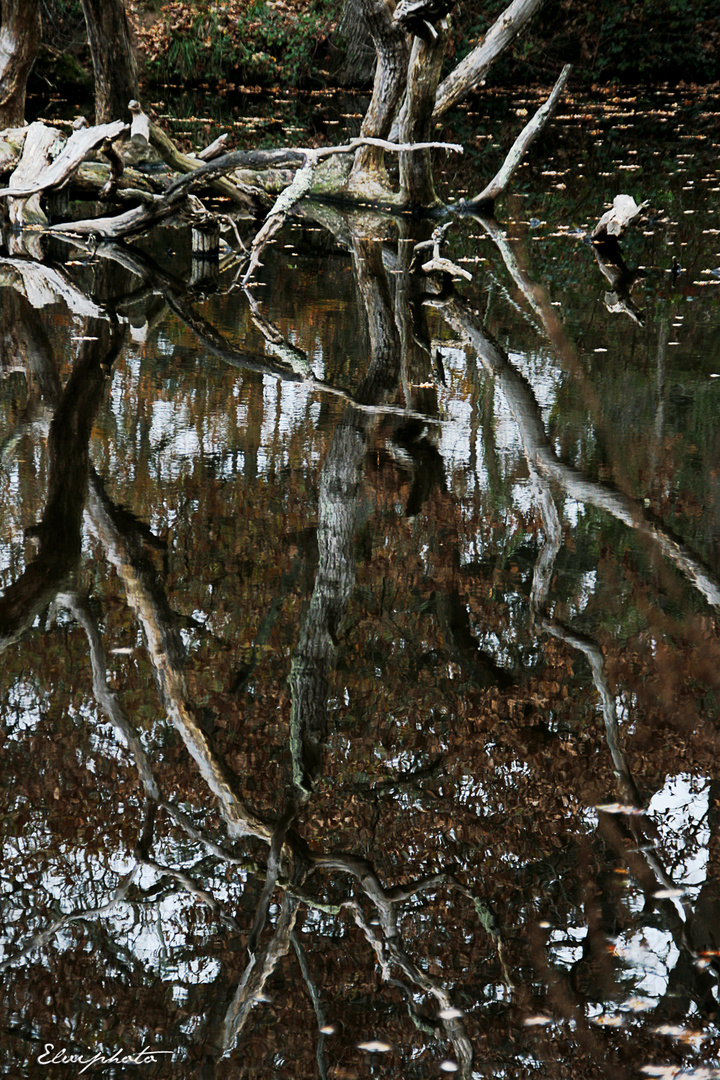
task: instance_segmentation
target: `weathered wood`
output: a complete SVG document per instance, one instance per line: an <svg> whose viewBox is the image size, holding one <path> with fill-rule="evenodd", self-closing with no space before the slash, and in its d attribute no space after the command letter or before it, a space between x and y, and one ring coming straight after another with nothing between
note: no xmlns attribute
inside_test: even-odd
<svg viewBox="0 0 720 1080"><path fill-rule="evenodd" d="M111 239L117 239L141 234L151 227L178 211L185 201L185 197L172 201L160 196L148 194L148 202L118 215L59 223L50 227L48 231L88 236L96 236Z"/></svg>
<svg viewBox="0 0 720 1080"><path fill-rule="evenodd" d="M70 187L81 195L91 197L100 196L102 192L107 186L113 175L112 165L102 161L83 161L72 178ZM124 198L129 191L151 192L155 190L152 179L137 170L125 166L121 175L114 179L112 191L115 198ZM105 155L105 146L102 151Z"/></svg>
<svg viewBox="0 0 720 1080"><path fill-rule="evenodd" d="M571 71L571 65L567 64L563 69L550 95L517 137L500 169L495 176L477 196L463 204L469 208L491 213L495 201L505 192L531 144L544 128L551 116L563 92Z"/></svg>
<svg viewBox="0 0 720 1080"><path fill-rule="evenodd" d="M150 120L140 104L136 99L131 99L128 104L128 108L132 115L132 119L130 129L130 138L135 142L147 146L150 141Z"/></svg>
<svg viewBox="0 0 720 1080"><path fill-rule="evenodd" d="M431 134L432 116L436 93L449 33L448 19L442 19L434 30L434 37L416 37L413 44L408 70L404 118L400 131L400 141L413 144L428 140ZM434 188L431 150L425 149L401 153L399 160L401 199L405 204L415 207L432 207L440 202Z"/></svg>
<svg viewBox="0 0 720 1080"><path fill-rule="evenodd" d="M304 149L305 161L289 187L281 193L252 244L250 262L243 278L243 286L247 284L259 262L261 251L280 228L295 204L299 201L311 190L314 172L321 161L333 155L353 152L359 147L367 145L388 151L401 153L439 147L463 153L463 148L457 144L437 143L398 144L375 138L361 137L341 146Z"/></svg>
<svg viewBox="0 0 720 1080"><path fill-rule="evenodd" d="M513 0L488 31L479 44L452 72L438 88L433 116L437 119L480 85L492 63L521 31L544 4L545 0Z"/></svg>
<svg viewBox="0 0 720 1080"><path fill-rule="evenodd" d="M40 205L39 190L34 186L37 178L50 166L50 150L62 137L58 129L48 127L40 122L35 122L28 127L21 158L10 178L10 188L4 191L11 196L8 205L10 224L15 225L47 225L47 218Z"/></svg>
<svg viewBox="0 0 720 1080"><path fill-rule="evenodd" d="M106 139L103 144L102 151L110 166L110 174L106 182L101 191L101 198L108 198L115 190L118 182L124 171L125 166L122 158L115 148L112 140Z"/></svg>
<svg viewBox="0 0 720 1080"><path fill-rule="evenodd" d="M446 274L453 278L463 278L468 281L472 281L472 273L453 263L442 254L442 247L451 221L435 228L430 240L416 244L413 249L413 259L411 265L411 270L415 270L422 252L432 249L431 258L419 266L424 274L436 273Z"/></svg>
<svg viewBox="0 0 720 1080"><path fill-rule="evenodd" d="M387 139L404 91L407 66L410 49L406 33L393 18L394 9L391 0L361 0L363 14L372 37L378 56L372 96L361 127L361 137ZM381 148L369 145L357 152L348 184L348 190L372 194L385 194L388 186L384 166L384 156Z"/></svg>
<svg viewBox="0 0 720 1080"><path fill-rule="evenodd" d="M205 162L213 159L220 155L224 150L224 145L228 138L228 132L222 134L196 155L198 159Z"/></svg>
<svg viewBox="0 0 720 1080"><path fill-rule="evenodd" d="M258 264L262 250L282 226L292 208L311 188L314 173L318 163L318 158L307 160L297 172L291 184L279 196L266 220L254 239L251 248L249 265L243 277L243 286L247 284Z"/></svg>
<svg viewBox="0 0 720 1080"><path fill-rule="evenodd" d="M192 225L191 236L191 269L190 286L207 285L216 283L219 277L219 251L220 225L214 215L209 215L205 220L201 219Z"/></svg>
<svg viewBox="0 0 720 1080"><path fill-rule="evenodd" d="M12 175L9 188L0 189L0 197L11 198L25 198L51 188L58 188L67 182L90 152L106 140L113 140L128 128L121 120L110 123L77 130L73 132L60 153L51 164L45 166L41 171L20 180L17 175L18 170ZM54 129L45 129L54 133L53 143L61 134ZM26 153L30 135L24 148Z"/></svg>
<svg viewBox="0 0 720 1080"><path fill-rule="evenodd" d="M190 173L202 168L206 167L196 159L181 153L163 130L157 124L150 122L150 141L165 162L180 173ZM219 194L247 207L254 205L251 197L232 182L224 177L217 176L212 182L213 189Z"/></svg>
<svg viewBox="0 0 720 1080"><path fill-rule="evenodd" d="M40 41L40 13L39 0L3 0L0 4L0 128L24 123L26 86L27 78L36 56Z"/></svg>
<svg viewBox="0 0 720 1080"><path fill-rule="evenodd" d="M640 216L649 204L649 200L638 205L632 196L625 194L620 194L614 197L612 208L602 215L592 232L591 236L594 241L600 241L607 237L614 237L618 240Z"/></svg>
<svg viewBox="0 0 720 1080"><path fill-rule="evenodd" d="M0 174L4 174L16 165L21 156L28 126L7 128L0 132Z"/></svg>
<svg viewBox="0 0 720 1080"><path fill-rule="evenodd" d="M140 234L159 222L178 212L185 212L190 217L208 213L196 199L196 206L190 203L191 189L212 175L231 170L238 162L299 159L304 162L290 186L282 192L271 211L253 246L254 268L263 247L280 226L295 203L305 195L310 188L313 173L319 162L335 154L347 154L355 152L359 146L370 144L395 152L428 147L436 147L461 152L463 148L457 144L435 142L416 145L392 144L383 140L359 138L340 146L313 149L305 148L292 151L238 152L226 155L202 166L179 178L161 195L144 195L144 204L119 215L57 224L50 227L49 231L80 235L92 235L114 239Z"/></svg>

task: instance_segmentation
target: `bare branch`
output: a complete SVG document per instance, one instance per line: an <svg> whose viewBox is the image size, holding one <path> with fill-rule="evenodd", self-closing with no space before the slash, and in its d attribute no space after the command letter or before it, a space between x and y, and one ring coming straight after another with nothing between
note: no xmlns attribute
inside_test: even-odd
<svg viewBox="0 0 720 1080"><path fill-rule="evenodd" d="M496 175L483 190L473 199L464 204L471 209L481 209L491 211L495 200L505 192L529 147L548 122L563 92L571 71L571 65L567 64L563 69L550 95L517 137L502 166Z"/></svg>
<svg viewBox="0 0 720 1080"><path fill-rule="evenodd" d="M543 5L544 0L513 0L488 31L479 44L453 71L438 88L433 116L437 119L480 85L492 63L507 47Z"/></svg>

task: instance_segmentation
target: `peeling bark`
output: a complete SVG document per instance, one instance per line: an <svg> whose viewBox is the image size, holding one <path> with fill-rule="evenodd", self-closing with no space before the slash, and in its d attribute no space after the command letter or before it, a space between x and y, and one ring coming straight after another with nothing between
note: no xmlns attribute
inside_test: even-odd
<svg viewBox="0 0 720 1080"><path fill-rule="evenodd" d="M40 41L40 15L39 0L2 0L0 7L0 129L24 123L26 86L28 75L36 56Z"/></svg>
<svg viewBox="0 0 720 1080"><path fill-rule="evenodd" d="M393 20L394 8L393 0L359 0L378 55L372 97L361 128L361 136L386 139L390 132L404 92L410 48L407 33ZM384 152L381 148L368 146L360 149L357 153L348 185L350 191L362 190L367 193L386 194L388 185L384 165Z"/></svg>
<svg viewBox="0 0 720 1080"><path fill-rule="evenodd" d="M450 26L444 18L437 28L437 37L428 41L415 37L408 69L405 116L400 129L402 143L415 143L429 140L433 121L433 109ZM440 202L435 192L433 180L431 150L425 149L400 153L400 182L402 201L411 206L432 207Z"/></svg>

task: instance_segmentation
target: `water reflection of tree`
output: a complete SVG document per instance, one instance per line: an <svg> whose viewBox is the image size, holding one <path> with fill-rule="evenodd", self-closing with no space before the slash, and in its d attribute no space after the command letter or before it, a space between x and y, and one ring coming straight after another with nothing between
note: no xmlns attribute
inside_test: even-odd
<svg viewBox="0 0 720 1080"><path fill-rule="evenodd" d="M704 1017L717 1014L716 994L720 972L712 957L716 951L710 926L716 906L717 878L709 873L696 904L672 902L683 895L655 852L657 832L644 813L644 806L622 747L615 696L606 671L603 653L597 642L547 614L554 563L562 542L562 531L551 488L553 481L563 492L580 496L584 502L598 502L622 520L634 519L634 526L660 544L664 554L681 569L714 607L720 598L714 575L655 522L649 522L642 508L611 490L590 484L558 461L543 429L540 412L529 385L514 369L507 357L485 332L477 319L459 302L444 303L442 310L455 329L462 331L489 372L500 384L518 425L530 473L535 482L545 537L535 568L530 604L539 628L583 655L589 664L604 718L606 738L622 803L619 812L628 819L625 831L604 810L599 812L599 831L619 856L627 858L627 835L636 846L627 864L649 898L657 897L655 904L672 933L679 950L678 962L670 973L667 992L656 1009L659 1017L683 1018L695 1006ZM603 939L589 934L581 961L601 972ZM540 294L514 273L547 330L553 317L544 310ZM567 1007L567 998L549 978L550 997L557 1008ZM509 250L499 247L512 273L517 267ZM606 996L613 985L605 970ZM544 973L550 972L545 961L540 961ZM709 812L715 822L715 808Z"/></svg>
<svg viewBox="0 0 720 1080"><path fill-rule="evenodd" d="M392 293L378 239L357 239L349 228L358 284L370 322L370 364L335 426L320 474L317 570L296 636L290 676L294 776L257 808L248 790L257 766L232 767L233 740L221 724L220 697L213 713L199 704L179 620L140 523L116 505L97 475L90 473L86 516L143 632L151 672L167 717L194 761L202 783L188 770L170 744L153 756L143 745L158 734L124 710L104 677L102 621L79 590L56 597L87 635L96 703L128 743L143 793L128 802L135 814L112 842L131 855L131 866L96 905L78 903L54 921L47 903L36 908L37 936L16 939L15 947L43 948L58 931L83 927L108 963L126 967L128 987L163 985L123 944L109 916L127 902L149 923L172 896L186 897L187 912L205 912L199 951L217 960L217 975L192 988L181 1010L162 991L163 1045L200 1055L207 1075L222 1071L237 1042L259 1076L280 1067L270 1054L281 1050L258 1019L257 1002L284 982L294 989L270 1006L282 1032L291 1032L322 1074L352 1053L352 1040L388 1032L392 1041L437 1056L437 1037L449 1043L463 1074L470 1073L473 1047L484 1047L476 1068L493 1070L525 1060L516 1021L543 1007L559 1022L545 1036L525 1035L537 1058L581 1054L591 1063L610 1055L619 1076L647 1057L653 1036L648 1024L637 1026L635 1046L625 1065L587 1021L588 1004L616 993L617 969L604 950L605 938L625 917L621 898L606 881L612 862L625 861L648 894L659 885L652 853L628 852L628 839L642 846L634 814L627 829L612 815L602 813L596 837L550 816L549 773L558 768L567 792L586 790L584 764L569 769L557 731L535 723L532 734L516 717L543 713L532 700L538 684L506 677L481 649L482 618L493 619L494 597L482 601L483 573L459 576L462 515L440 472L425 491L423 505L442 510L430 527L447 557L436 580L408 588L390 566L384 579L407 600L366 603L359 623L356 550L368 484L366 468L372 438L394 439L402 425L419 420L392 402L400 384L409 391L424 357L406 352L392 309L418 286L404 276ZM534 569L536 625L588 660L605 710L606 735L624 801L636 803L635 783L622 747L600 646L545 614L560 537L551 493L560 486L604 509L655 543L711 600L717 584L697 559L624 495L583 478L554 457L530 388L459 300L450 299L441 310L469 339L513 404L530 465L537 472L546 542ZM370 627L378 646L404 638L403 650L385 653L382 664L402 670L406 682L369 697L361 732L329 724L328 705L338 685L336 671ZM711 967L696 979L692 967L701 944L712 941L713 886L710 880L684 921L668 901L657 908L683 948L673 977L686 999L707 1003ZM541 886L559 921L576 920L590 929L580 961L549 966L536 927L522 940L522 925L535 926ZM373 749L389 739L382 715L399 707L423 720L414 766L373 766ZM541 846L514 823L504 764L494 765L492 755L535 773L524 789L539 809L523 808ZM383 470L394 500L398 476L407 491L427 459L417 453L397 456ZM320 1026L339 996L349 1008L345 1039L311 1035L309 1016ZM339 734L363 749L350 770L324 744ZM403 565L402 545L420 525L405 518L394 527L393 556ZM431 691L427 671L439 663L460 668L462 683L443 678ZM70 570L78 564L77 492L61 521L73 524ZM193 936L187 927L170 953L193 957ZM88 418L68 457L85 462ZM69 583L65 570L48 582L42 602ZM317 936L301 934L300 919L326 920ZM215 797L223 826L206 812L207 788ZM112 786L100 804L97 820L113 811ZM409 725L395 739L413 760ZM188 323L210 342L212 328L191 319ZM277 708L272 700L256 714L269 721ZM352 1010L352 985L362 986L361 1005ZM301 990L305 998L304 1021L294 1018ZM551 703L559 716L570 716L559 695ZM87 464L75 474L84 498ZM340 975L327 973L324 955L333 957ZM472 1014L467 1020L452 1014L455 1004ZM503 748L478 751L494 738ZM477 782L475 801L462 790ZM416 1033L403 1021L407 1007Z"/></svg>

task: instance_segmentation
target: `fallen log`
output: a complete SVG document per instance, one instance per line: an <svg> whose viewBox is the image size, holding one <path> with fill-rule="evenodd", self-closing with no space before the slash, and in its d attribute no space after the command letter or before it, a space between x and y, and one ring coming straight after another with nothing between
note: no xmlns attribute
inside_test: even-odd
<svg viewBox="0 0 720 1080"><path fill-rule="evenodd" d="M149 127L149 141L166 163L177 172L185 174L194 172L204 167L203 163L180 152L173 142L161 128L151 121ZM212 188L218 194L249 208L254 208L254 201L250 195L228 179L219 175L212 180Z"/></svg>
<svg viewBox="0 0 720 1080"><path fill-rule="evenodd" d="M32 162L33 174L29 172L32 163L28 160L28 172L18 175L28 151L28 145L33 129L42 128L49 134L40 140L40 131L33 135L32 148L38 145L47 146L45 154L49 153L53 143L61 136L57 130L37 123L30 126L21 162L11 178L10 187L0 190L0 197L11 198L26 198L51 188L60 188L67 182L90 152L106 140L112 141L129 128L123 121L115 121L111 123L74 130L61 151L50 164L44 163L42 168L38 168L38 164L34 157Z"/></svg>
<svg viewBox="0 0 720 1080"><path fill-rule="evenodd" d="M169 199L165 196L136 191L133 194L146 200L140 205L118 215L96 218L83 219L79 221L59 223L49 227L48 231L52 232L83 236L94 236L110 239L117 239L140 235L154 225L180 211L189 202L186 193L173 199Z"/></svg>
<svg viewBox="0 0 720 1080"><path fill-rule="evenodd" d="M249 268L243 281L245 285L257 265L261 250L284 221L294 205L309 192L316 167L322 160L335 154L352 154L360 145L370 145L397 152L434 147L463 153L463 148L457 144L437 142L414 144L396 144L377 139L358 138L340 146L262 151L236 151L199 166L193 162L193 168L174 181L162 195L143 194L144 204L119 215L57 224L50 227L49 231L88 236L94 235L108 239L118 239L141 234L157 223L177 213L186 213L190 221L200 213L206 216L208 212L197 199L193 205L190 200L192 189L237 168L259 167L296 162L301 166L290 186L281 193L253 243Z"/></svg>

